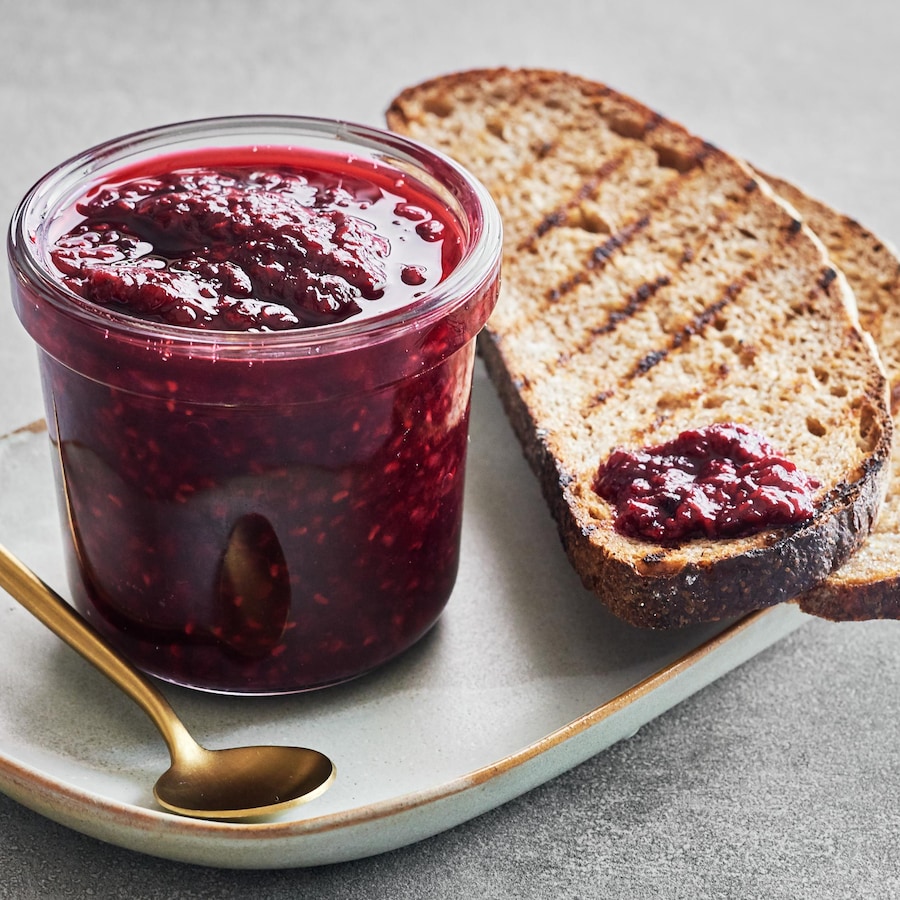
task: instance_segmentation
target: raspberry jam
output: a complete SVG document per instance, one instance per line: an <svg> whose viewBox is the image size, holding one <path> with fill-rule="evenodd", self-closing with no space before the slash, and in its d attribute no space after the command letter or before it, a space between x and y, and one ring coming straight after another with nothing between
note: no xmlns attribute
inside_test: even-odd
<svg viewBox="0 0 900 900"><path fill-rule="evenodd" d="M458 262L461 237L445 210L420 197L401 193L384 173L349 166L345 159L306 151L287 167L265 166L259 149L230 150L225 167L209 168L216 154L205 155L206 168L170 169L178 161L161 159L162 170L96 185L72 210L81 220L55 241L49 256L68 286L87 300L141 317L186 327L265 331L322 325L409 305L442 279Z"/></svg>
<svg viewBox="0 0 900 900"><path fill-rule="evenodd" d="M403 652L434 625L452 592L458 563L474 339L496 302L500 246L499 215L486 194L463 170L411 142L358 126L351 142L343 122L256 117L174 125L98 148L60 167L32 190L13 219L10 242L15 307L38 350L64 523L71 587L76 607L140 669L178 684L224 693L275 694L327 686L363 674ZM197 147L170 152L187 134Z"/></svg>
<svg viewBox="0 0 900 900"><path fill-rule="evenodd" d="M809 520L814 514L814 494L820 484L778 453L764 436L742 425L727 423L683 432L670 442L639 451L615 450L599 469L594 485L596 492L616 508L615 529L627 536L650 541L670 542L696 538L727 538L750 535L768 528L792 525Z"/></svg>

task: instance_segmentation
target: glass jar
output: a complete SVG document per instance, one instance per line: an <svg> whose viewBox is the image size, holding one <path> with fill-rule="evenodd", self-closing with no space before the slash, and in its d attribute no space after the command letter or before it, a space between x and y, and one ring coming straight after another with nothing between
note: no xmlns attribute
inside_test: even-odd
<svg viewBox="0 0 900 900"><path fill-rule="evenodd" d="M294 117L253 116L196 121L149 130L97 146L51 171L29 191L12 218L9 240L13 301L24 326L37 345L74 604L137 668L165 680L210 692L276 695L332 685L368 672L410 647L436 623L452 591L458 567L474 339L496 303L501 239L500 215L484 188L455 162L392 133L336 121ZM207 330L155 321L85 299L65 283L50 257L50 248L72 223L77 203L122 174L160 173L175 165L227 164L232 157L262 167L291 166L295 154L369 179L434 207L457 232L458 252L443 279L407 305L327 324L276 331Z"/></svg>

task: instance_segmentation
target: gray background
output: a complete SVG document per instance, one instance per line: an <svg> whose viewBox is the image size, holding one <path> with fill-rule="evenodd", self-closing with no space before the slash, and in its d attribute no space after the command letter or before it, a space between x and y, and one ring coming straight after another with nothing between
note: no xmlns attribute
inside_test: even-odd
<svg viewBox="0 0 900 900"><path fill-rule="evenodd" d="M257 112L323 114L379 124L390 97L407 85L447 71L482 65L532 65L561 68L608 82L762 167L791 179L900 244L900 128L898 124L900 5L893 2L785 0L675 2L460 0L337 0L287 3L172 0L127 4L0 0L0 211L5 221L28 186L54 164L83 148L126 131L197 116ZM264 872L225 871L175 864L111 847L65 829L0 796L0 898L127 897L407 898L888 897L900 895L897 808L900 789L900 624L835 625L813 622L643 729L638 735L504 807L430 840L383 856L322 869ZM0 315L0 434L42 415L33 351L10 309L4 284Z"/></svg>

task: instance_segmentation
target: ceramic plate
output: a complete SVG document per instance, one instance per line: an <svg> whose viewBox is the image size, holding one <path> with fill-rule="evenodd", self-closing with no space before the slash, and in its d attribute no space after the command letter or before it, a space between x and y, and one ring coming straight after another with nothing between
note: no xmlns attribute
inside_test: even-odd
<svg viewBox="0 0 900 900"><path fill-rule="evenodd" d="M136 706L1 592L0 598L0 790L47 817L102 840L155 856L220 867L263 868L310 866L364 857L415 842L495 807L596 754L800 625L805 616L786 605L738 621L663 634L636 630L616 620L582 588L563 555L553 525L490 386L480 368L475 382L462 562L458 584L442 620L423 641L397 661L358 681L320 692L281 698L226 698L166 687L166 694L198 740L213 748L244 743L294 743L321 749L337 763L337 781L325 795L265 823L199 822L164 813L153 802L152 785L169 763L164 744ZM34 428L0 438L0 539L65 596L66 590L46 431Z"/></svg>

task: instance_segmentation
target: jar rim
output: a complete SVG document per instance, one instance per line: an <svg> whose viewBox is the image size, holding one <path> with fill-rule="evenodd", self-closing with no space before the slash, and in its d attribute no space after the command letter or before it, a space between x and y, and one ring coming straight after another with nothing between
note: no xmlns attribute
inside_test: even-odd
<svg viewBox="0 0 900 900"><path fill-rule="evenodd" d="M448 315L495 276L500 263L502 224L498 208L484 185L459 163L437 150L402 135L347 120L295 115L255 114L193 119L136 131L97 144L65 160L42 176L27 192L13 214L8 231L8 252L17 277L26 280L56 311L83 324L166 347L168 353L183 351L193 356L238 357L298 356L337 353L363 344L376 345L409 328L424 329ZM373 316L351 318L338 323L268 332L206 330L152 321L98 305L79 296L52 273L38 251L37 233L89 185L103 180L101 174L128 164L131 158L192 143L198 150L216 139L219 147L238 147L228 139L267 135L269 147L282 146L271 138L284 138L284 146L303 148L303 139L356 155L365 150L371 158L412 167L411 175L426 175L459 203L458 217L466 235L461 259L445 278L414 303Z"/></svg>

